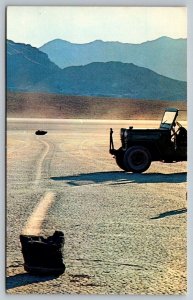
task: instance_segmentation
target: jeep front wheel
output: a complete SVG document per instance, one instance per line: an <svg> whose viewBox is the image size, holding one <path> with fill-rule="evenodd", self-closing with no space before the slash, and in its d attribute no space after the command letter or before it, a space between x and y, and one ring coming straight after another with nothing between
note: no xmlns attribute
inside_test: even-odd
<svg viewBox="0 0 193 300"><path fill-rule="evenodd" d="M140 146L132 146L125 152L124 159L124 164L127 169L130 170L135 173L141 173L147 170L149 167L151 163L151 155L148 149L144 147Z"/></svg>
<svg viewBox="0 0 193 300"><path fill-rule="evenodd" d="M115 158L116 162L119 167L120 168L125 171L129 171L127 167L125 166L124 161L124 157L125 151L122 150L122 148L120 148L116 151Z"/></svg>

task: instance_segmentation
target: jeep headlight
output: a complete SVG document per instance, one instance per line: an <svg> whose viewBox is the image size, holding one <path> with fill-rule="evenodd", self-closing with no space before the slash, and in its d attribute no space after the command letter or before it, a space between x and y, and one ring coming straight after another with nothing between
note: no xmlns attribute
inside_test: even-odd
<svg viewBox="0 0 193 300"><path fill-rule="evenodd" d="M127 135L127 130L125 130L123 136L126 138L128 134Z"/></svg>
<svg viewBox="0 0 193 300"><path fill-rule="evenodd" d="M121 128L120 133L121 140L122 139L127 137L127 129L123 128Z"/></svg>

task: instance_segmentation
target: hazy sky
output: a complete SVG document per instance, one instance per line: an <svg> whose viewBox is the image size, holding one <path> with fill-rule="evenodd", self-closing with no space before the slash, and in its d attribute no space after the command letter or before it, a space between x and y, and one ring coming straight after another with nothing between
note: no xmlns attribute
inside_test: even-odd
<svg viewBox="0 0 193 300"><path fill-rule="evenodd" d="M34 46L38 47L51 40L58 38L77 43L84 43L99 39L106 41L117 41L129 43L140 43L148 40L152 40L162 36L166 36L174 38L187 38L186 8L175 7L144 7L146 8L138 7L64 7L28 6L9 6L7 12L7 38L17 42L28 43Z"/></svg>

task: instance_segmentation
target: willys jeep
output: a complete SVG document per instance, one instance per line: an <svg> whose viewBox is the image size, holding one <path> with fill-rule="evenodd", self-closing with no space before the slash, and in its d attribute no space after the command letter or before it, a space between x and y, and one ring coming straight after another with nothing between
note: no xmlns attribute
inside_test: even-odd
<svg viewBox="0 0 193 300"><path fill-rule="evenodd" d="M121 128L120 133L121 142L121 146L118 150L114 149L113 136L113 131L111 127L110 132L110 147L109 151L114 157L118 166L125 171L129 172L140 173L144 172L149 168L152 161L161 161L165 163L169 163L187 160L187 130L180 123L176 121L178 114L179 110L174 108L166 109L158 129L135 129L131 126L128 128Z"/></svg>

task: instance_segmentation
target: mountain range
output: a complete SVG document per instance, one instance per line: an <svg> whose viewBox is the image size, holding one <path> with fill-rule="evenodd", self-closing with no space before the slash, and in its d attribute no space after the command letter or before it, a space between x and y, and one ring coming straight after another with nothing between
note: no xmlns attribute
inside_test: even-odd
<svg viewBox="0 0 193 300"><path fill-rule="evenodd" d="M7 43L7 90L15 92L39 92L60 94L86 96L99 96L121 98L171 100L186 100L186 82L172 79L158 74L150 69L144 67L140 67L132 63L125 63L117 61L99 62L92 62L86 65L78 66L73 66L62 69L50 60L48 54L44 53L38 49L29 45L18 43L8 40Z"/></svg>
<svg viewBox="0 0 193 300"><path fill-rule="evenodd" d="M177 100L186 99L186 83L184 82L178 81L159 75L148 69L136 66L133 64L129 64L118 62L108 62L106 63L92 63L85 66L65 68L53 76L50 76L40 82L35 86L35 90L43 92L46 90L51 93L71 95L77 95L109 97L142 99Z"/></svg>
<svg viewBox="0 0 193 300"><path fill-rule="evenodd" d="M167 37L162 37L155 40L146 42L139 44L135 44L115 42L105 42L101 40L96 40L90 43L80 44L71 43L65 40L57 39L50 41L39 48L44 53L48 54L49 59L61 68L65 68L71 66L79 66L88 64L94 62L106 62L113 61L127 63L132 63L136 65L150 69L159 74L177 80L186 81L186 67L187 39L174 39Z"/></svg>
<svg viewBox="0 0 193 300"><path fill-rule="evenodd" d="M40 51L36 48L29 45L24 44L20 43L15 43L12 41L8 40L6 45L7 51L7 86L8 90L30 90L31 86L33 86L41 80L46 77L55 73L61 69L48 59L48 55Z"/></svg>

